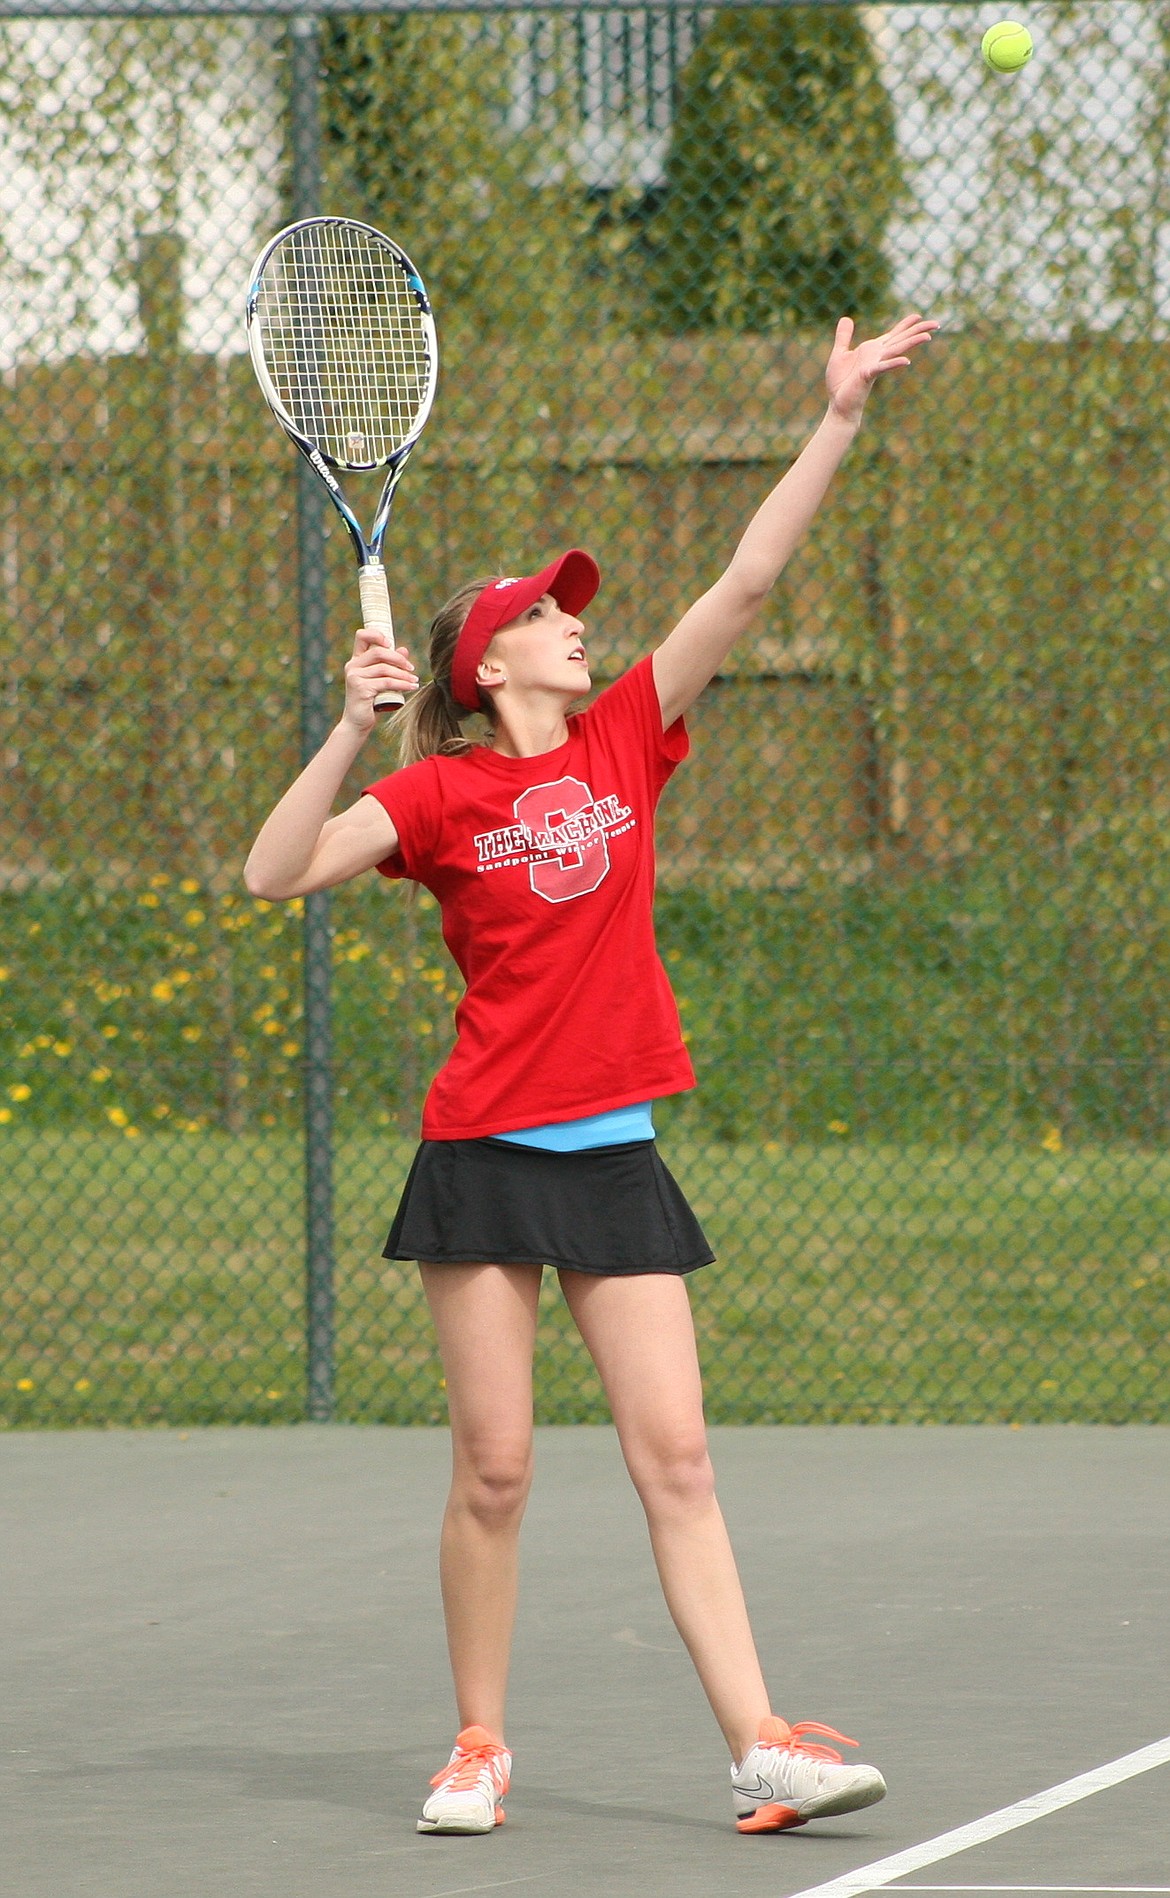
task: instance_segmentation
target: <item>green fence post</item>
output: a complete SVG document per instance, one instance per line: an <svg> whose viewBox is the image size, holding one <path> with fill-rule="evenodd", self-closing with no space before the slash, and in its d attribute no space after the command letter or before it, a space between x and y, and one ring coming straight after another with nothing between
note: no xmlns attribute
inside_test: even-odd
<svg viewBox="0 0 1170 1898"><path fill-rule="evenodd" d="M323 892L305 899L303 932L304 1028L303 1096L305 1137L307 1415L314 1421L329 1421L333 1416L334 1338L332 1129L331 930L329 896ZM299 602L302 760L307 762L323 742L328 730L324 521L324 500L319 482L298 457L298 598ZM294 16L290 28L290 98L293 216L315 216L320 205L319 28L314 16Z"/></svg>

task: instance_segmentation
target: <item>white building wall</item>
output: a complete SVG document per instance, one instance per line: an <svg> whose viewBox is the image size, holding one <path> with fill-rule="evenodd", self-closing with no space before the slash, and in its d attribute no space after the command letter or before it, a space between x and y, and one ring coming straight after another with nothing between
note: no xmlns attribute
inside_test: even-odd
<svg viewBox="0 0 1170 1898"><path fill-rule="evenodd" d="M135 350L143 341L133 269L139 235L165 230L177 233L183 246L184 348L218 354L241 351L242 303L249 264L279 209L282 104L277 50L279 25L256 20L118 22L40 21L8 23L0 31L0 368L25 360Z"/></svg>

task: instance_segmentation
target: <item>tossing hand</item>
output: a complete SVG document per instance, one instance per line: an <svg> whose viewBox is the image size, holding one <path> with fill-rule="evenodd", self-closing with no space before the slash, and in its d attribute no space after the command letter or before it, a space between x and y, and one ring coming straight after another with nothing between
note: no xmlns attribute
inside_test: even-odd
<svg viewBox="0 0 1170 1898"><path fill-rule="evenodd" d="M875 338L851 347L854 330L854 321L846 316L837 323L833 348L825 371L831 410L842 419L856 426L859 422L871 388L879 375L911 365L911 351L930 340L940 323L915 313L902 318L890 330Z"/></svg>

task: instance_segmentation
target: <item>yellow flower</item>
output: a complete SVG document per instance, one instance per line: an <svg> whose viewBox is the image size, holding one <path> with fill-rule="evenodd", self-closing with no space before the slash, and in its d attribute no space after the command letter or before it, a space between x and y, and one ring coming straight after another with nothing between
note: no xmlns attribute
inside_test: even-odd
<svg viewBox="0 0 1170 1898"><path fill-rule="evenodd" d="M266 1397L269 1401L274 1401L279 1399L283 1396L283 1392L278 1389L270 1389L265 1393Z"/></svg>
<svg viewBox="0 0 1170 1898"><path fill-rule="evenodd" d="M193 895L199 892L200 886L197 880L189 878L181 880L178 887L181 893L188 895Z"/></svg>
<svg viewBox="0 0 1170 1898"><path fill-rule="evenodd" d="M349 947L345 952L344 960L351 962L355 962L362 959L370 953L369 946L361 941Z"/></svg>
<svg viewBox="0 0 1170 1898"><path fill-rule="evenodd" d="M259 972L264 979L270 980L275 979L277 974L276 968L272 965L264 965Z"/></svg>
<svg viewBox="0 0 1170 1898"><path fill-rule="evenodd" d="M106 1116L113 1125L120 1127L125 1127L130 1119L124 1109L118 1106L106 1108Z"/></svg>
<svg viewBox="0 0 1170 1898"><path fill-rule="evenodd" d="M205 912L197 908L193 908L185 913L184 920L185 924L192 926L196 926L205 920Z"/></svg>
<svg viewBox="0 0 1170 1898"><path fill-rule="evenodd" d="M33 1380L28 1378L23 1378L17 1381L16 1388L21 1391L30 1391L34 1389L35 1385Z"/></svg>
<svg viewBox="0 0 1170 1898"><path fill-rule="evenodd" d="M41 931L42 926L40 922L34 922L28 925L26 933L30 936L38 935Z"/></svg>
<svg viewBox="0 0 1170 1898"><path fill-rule="evenodd" d="M274 1020L265 1020L262 1025L262 1032L267 1035L273 1035L283 1033L280 1023Z"/></svg>
<svg viewBox="0 0 1170 1898"><path fill-rule="evenodd" d="M117 1026L110 1024L104 1024L101 1028L101 1032L104 1037L110 1039L117 1037L119 1030Z"/></svg>
<svg viewBox="0 0 1170 1898"><path fill-rule="evenodd" d="M158 873L150 878L150 887L155 889L165 887L169 884L171 879L167 873Z"/></svg>
<svg viewBox="0 0 1170 1898"><path fill-rule="evenodd" d="M196 1042L201 1038L203 1030L199 1027L194 1025L187 1025L182 1028L180 1032L183 1039L188 1042Z"/></svg>
<svg viewBox="0 0 1170 1898"><path fill-rule="evenodd" d="M90 1387L90 1380L86 1378L81 1378L75 1382L74 1387L75 1391L80 1392L87 1391Z"/></svg>
<svg viewBox="0 0 1170 1898"><path fill-rule="evenodd" d="M263 1022L274 1014L274 1010L271 1003L264 1003L253 1012L252 1020L258 1023Z"/></svg>
<svg viewBox="0 0 1170 1898"><path fill-rule="evenodd" d="M1040 1144L1042 1148L1055 1154L1061 1152L1063 1148L1063 1141L1060 1127L1053 1126L1048 1128Z"/></svg>
<svg viewBox="0 0 1170 1898"><path fill-rule="evenodd" d="M34 1045L38 1048L46 1049L52 1046L53 1038L46 1034L42 1034L35 1037Z"/></svg>
<svg viewBox="0 0 1170 1898"><path fill-rule="evenodd" d="M18 1058L25 1059L33 1055L36 1051L35 1043L29 1042L21 1046L17 1051Z"/></svg>
<svg viewBox="0 0 1170 1898"><path fill-rule="evenodd" d="M432 1025L429 1021L423 1020L417 1020L413 1025L415 1034L428 1035L434 1031Z"/></svg>
<svg viewBox="0 0 1170 1898"><path fill-rule="evenodd" d="M110 1079L112 1071L105 1067L98 1067L91 1071L90 1080L96 1083L104 1083Z"/></svg>
<svg viewBox="0 0 1170 1898"><path fill-rule="evenodd" d="M174 970L170 978L176 987L184 986L190 982L193 978L191 972L184 969Z"/></svg>
<svg viewBox="0 0 1170 1898"><path fill-rule="evenodd" d="M69 1055L72 1051L72 1044L66 1040L57 1041L52 1044L52 1050L58 1057L63 1058Z"/></svg>
<svg viewBox="0 0 1170 1898"><path fill-rule="evenodd" d="M124 1130L127 1137L137 1137L140 1133L140 1129L135 1125L128 1125Z"/></svg>
<svg viewBox="0 0 1170 1898"><path fill-rule="evenodd" d="M299 1054L300 1050L299 1044L295 1041L287 1041L281 1044L281 1053L287 1057L291 1058Z"/></svg>
<svg viewBox="0 0 1170 1898"><path fill-rule="evenodd" d="M139 896L138 901L140 906L151 908L159 906L160 899L156 893L149 891Z"/></svg>
<svg viewBox="0 0 1170 1898"><path fill-rule="evenodd" d="M170 1001L174 996L174 987L170 981L164 978L157 981L152 985L150 993L155 1000L162 1002Z"/></svg>
<svg viewBox="0 0 1170 1898"><path fill-rule="evenodd" d="M171 1108L166 1103L159 1103L152 1109L153 1117L160 1119L170 1116Z"/></svg>
<svg viewBox="0 0 1170 1898"><path fill-rule="evenodd" d="M7 966L0 966L0 981L5 981L9 979L10 971Z"/></svg>
<svg viewBox="0 0 1170 1898"><path fill-rule="evenodd" d="M849 1130L846 1122L839 1120L832 1120L827 1125L829 1131L835 1134L843 1136L847 1134Z"/></svg>
<svg viewBox="0 0 1170 1898"><path fill-rule="evenodd" d="M27 1084L21 1083L9 1087L8 1092L10 1099L17 1102L21 1102L30 1098L32 1090Z"/></svg>
<svg viewBox="0 0 1170 1898"><path fill-rule="evenodd" d="M11 1108L0 1108L0 1123L6 1123L11 1121L13 1117Z"/></svg>

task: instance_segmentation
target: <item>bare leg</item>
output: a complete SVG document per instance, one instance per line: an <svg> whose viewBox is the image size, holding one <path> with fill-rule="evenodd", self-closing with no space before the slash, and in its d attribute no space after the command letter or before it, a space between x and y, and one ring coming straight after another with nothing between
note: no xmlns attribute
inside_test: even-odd
<svg viewBox="0 0 1170 1898"><path fill-rule="evenodd" d="M771 1711L731 1545L715 1493L703 1414L701 1382L686 1282L670 1274L646 1274L623 1278L562 1271L560 1277L566 1300L605 1386L626 1464L646 1512L652 1547L668 1608L690 1655L736 1764L757 1740L759 1723Z"/></svg>
<svg viewBox="0 0 1170 1898"><path fill-rule="evenodd" d="M446 1627L460 1727L476 1724L503 1738L507 1681L517 1597L519 1532L533 1473L532 1363L541 1272L539 1267L484 1265L423 1265L419 1268L435 1325L445 1374L452 1438L452 1483L440 1539L440 1572Z"/></svg>

